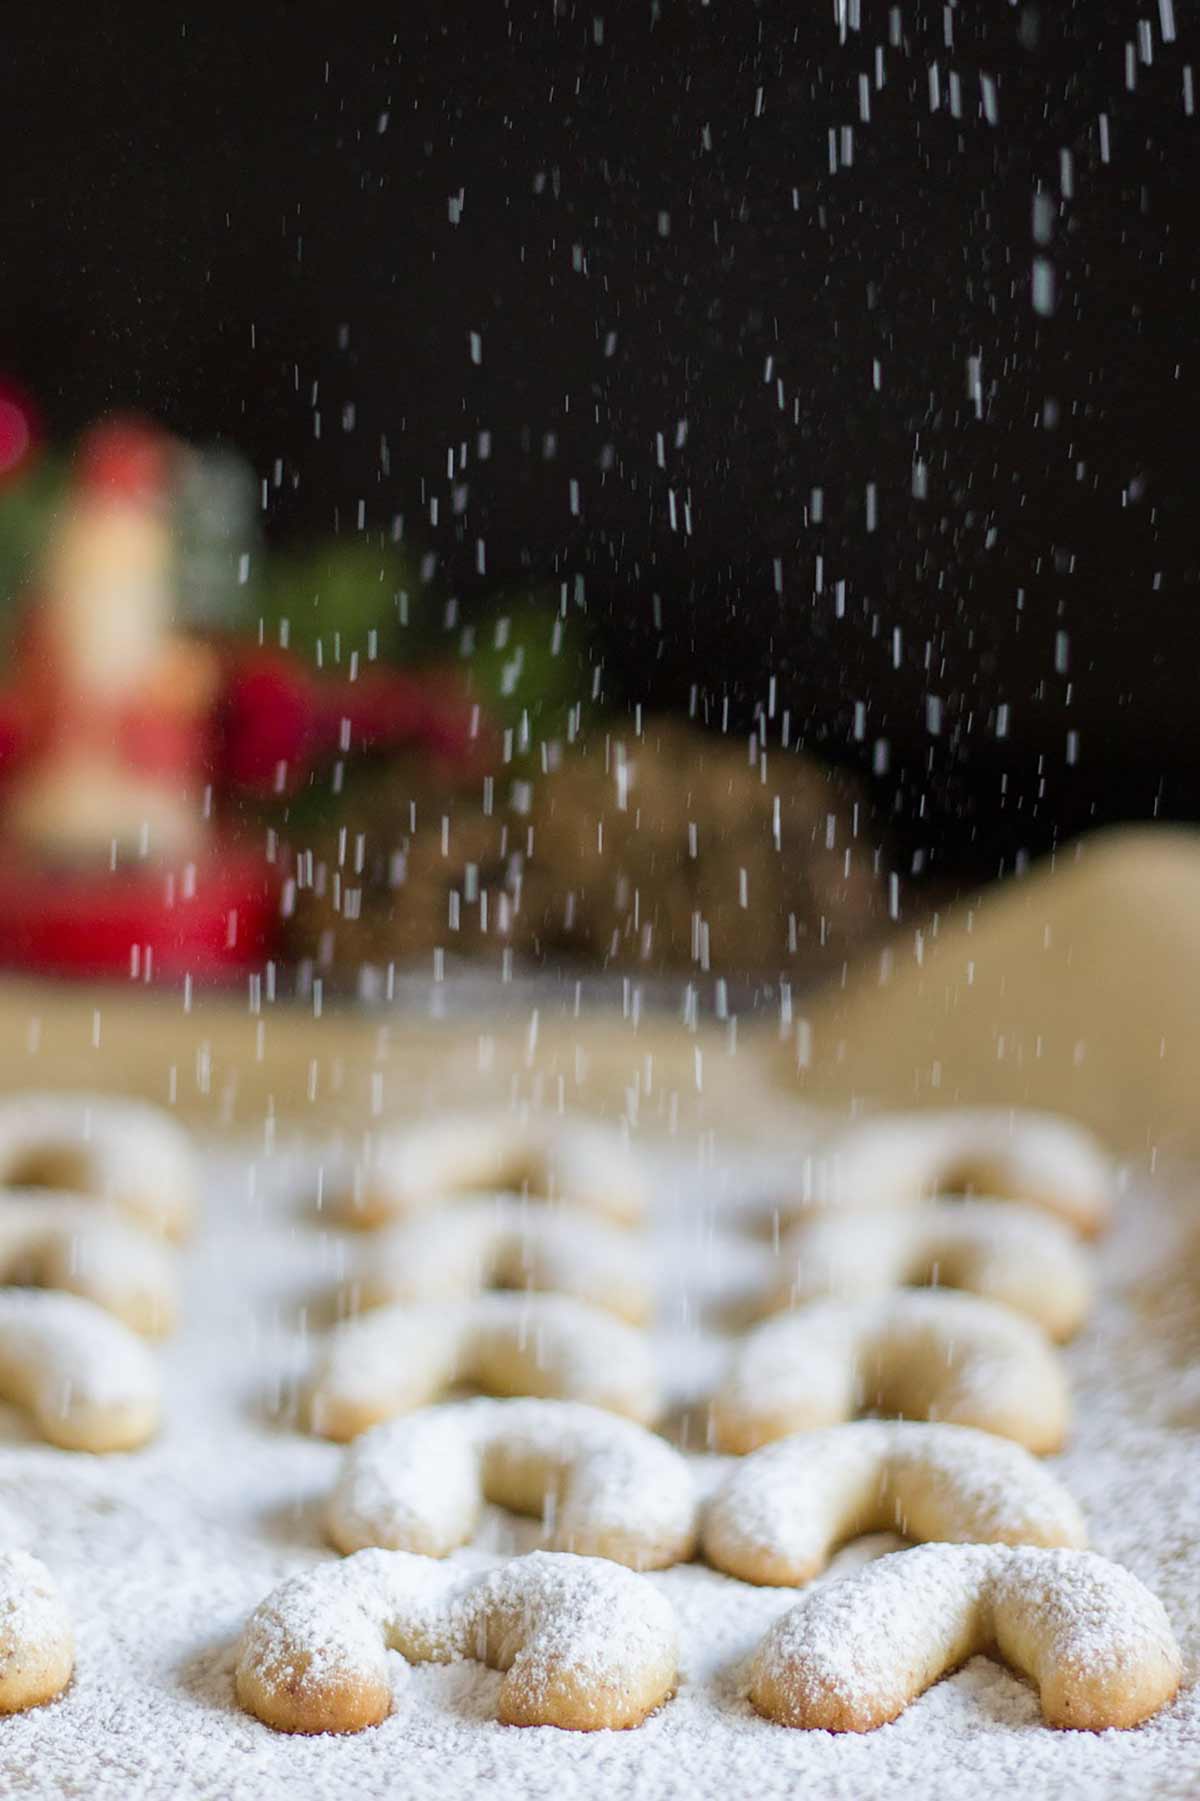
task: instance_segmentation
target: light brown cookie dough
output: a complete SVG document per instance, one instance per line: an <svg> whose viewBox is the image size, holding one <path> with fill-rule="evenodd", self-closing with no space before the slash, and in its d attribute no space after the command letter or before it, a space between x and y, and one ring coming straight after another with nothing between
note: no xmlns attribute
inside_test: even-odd
<svg viewBox="0 0 1200 1801"><path fill-rule="evenodd" d="M927 1545L882 1558L853 1576L814 1591L770 1628L752 1662L748 1695L759 1712L783 1725L837 1732L865 1732L894 1719L931 1685L977 1654L997 1655L1038 1686L1044 1718L1052 1726L1099 1731L1137 1726L1171 1700L1180 1684L1181 1656L1162 1605L1127 1569L1086 1551L1003 1546Z"/></svg>
<svg viewBox="0 0 1200 1801"><path fill-rule="evenodd" d="M178 1310L178 1283L172 1250L158 1237L152 1236L112 1209L68 1194L39 1190L0 1190L0 1284L26 1284L74 1293L98 1304L141 1335L158 1337L173 1330Z"/></svg>
<svg viewBox="0 0 1200 1801"><path fill-rule="evenodd" d="M0 1102L0 1187L41 1187L74 1192L104 1200L146 1228L175 1238L184 1236L192 1222L197 1199L198 1173L190 1137L166 1112L147 1103L88 1093L46 1093L30 1091L6 1095Z"/></svg>
<svg viewBox="0 0 1200 1801"><path fill-rule="evenodd" d="M20 1550L0 1551L0 1713L11 1714L44 1704L61 1694L71 1679L74 1663L74 1634L64 1601L49 1571L40 1561Z"/></svg>
<svg viewBox="0 0 1200 1801"><path fill-rule="evenodd" d="M95 1452L130 1450L144 1443L157 1429L160 1411L160 1380L157 1366L141 1338L92 1302L73 1295L37 1289L0 1288L0 1397L26 1410L44 1439L65 1449Z"/></svg>
<svg viewBox="0 0 1200 1801"><path fill-rule="evenodd" d="M474 1386L496 1396L524 1395L586 1402L647 1424L657 1416L660 1401L651 1342L643 1333L610 1314L565 1296L495 1293L464 1303L394 1306L370 1312L334 1328L319 1359L308 1391L311 1428L326 1437L347 1441L376 1424L436 1401L456 1385Z"/></svg>
<svg viewBox="0 0 1200 1801"><path fill-rule="evenodd" d="M765 1297L763 1312L768 1314L825 1297L867 1300L907 1286L936 1286L963 1290L1009 1307L1032 1319L1055 1340L1067 1340L1081 1327L1092 1301L1092 1281L1086 1258L1070 1228L1045 1212L1016 1202L979 1199L918 1202L907 1208L850 1208L810 1214L782 1238L778 1258L779 1274Z"/></svg>
<svg viewBox="0 0 1200 1801"><path fill-rule="evenodd" d="M339 1563L322 1565L282 1584L255 1610L241 1642L235 1680L240 1705L277 1731L350 1733L380 1723L392 1709L388 1649L413 1662L446 1663L471 1656L504 1673L496 1715L503 1724L552 1726L581 1731L637 1726L670 1696L676 1683L676 1625L670 1605L645 1579L606 1560L540 1551L514 1560L490 1574L467 1574L439 1562L394 1551L365 1550Z"/></svg>
<svg viewBox="0 0 1200 1801"><path fill-rule="evenodd" d="M374 1546L441 1557L469 1540L486 1500L546 1520L547 1548L606 1558L634 1569L660 1568L688 1559L694 1549L697 1503L688 1463L667 1443L633 1422L580 1403L532 1399L478 1399L423 1410L373 1429L350 1446L326 1514L332 1543L347 1553Z"/></svg>
<svg viewBox="0 0 1200 1801"><path fill-rule="evenodd" d="M702 1546L705 1559L726 1573L755 1584L804 1586L822 1571L837 1547L865 1533L895 1531L915 1541L1023 1544L1083 1548L1087 1533L1079 1508L1061 1483L1024 1448L1008 1440L964 1426L898 1421L861 1421L801 1434L768 1445L735 1464L719 1484L704 1511Z"/></svg>
<svg viewBox="0 0 1200 1801"><path fill-rule="evenodd" d="M795 1214L813 1205L870 1208L901 1206L954 1193L1024 1201L1055 1214L1083 1236L1096 1236L1109 1224L1115 1197L1115 1173L1110 1158L1090 1131L1061 1116L1016 1108L961 1109L872 1114L825 1136L808 1159L795 1196Z"/></svg>
<svg viewBox="0 0 1200 1801"><path fill-rule="evenodd" d="M822 1301L765 1322L739 1342L711 1407L716 1448L741 1454L789 1434L838 1423L864 1411L975 1426L1011 1439L1040 1455L1061 1447L1070 1415L1066 1379L1058 1354L1037 1326L1010 1310L970 1295L947 1290L901 1292L879 1302Z"/></svg>
<svg viewBox="0 0 1200 1801"><path fill-rule="evenodd" d="M646 1321L652 1306L650 1275L642 1242L630 1231L576 1208L560 1208L501 1194L458 1201L377 1232L364 1248L349 1297L352 1306L373 1307L401 1301L466 1300L488 1289L559 1293L575 1297L640 1325Z"/></svg>
<svg viewBox="0 0 1200 1801"><path fill-rule="evenodd" d="M348 1180L334 1186L333 1209L344 1223L373 1227L409 1217L452 1198L475 1192L505 1192L558 1201L626 1224L639 1221L648 1205L649 1185L640 1161L620 1133L593 1120L555 1115L523 1117L509 1112L483 1111L468 1113L443 1112L420 1124L370 1134Z"/></svg>

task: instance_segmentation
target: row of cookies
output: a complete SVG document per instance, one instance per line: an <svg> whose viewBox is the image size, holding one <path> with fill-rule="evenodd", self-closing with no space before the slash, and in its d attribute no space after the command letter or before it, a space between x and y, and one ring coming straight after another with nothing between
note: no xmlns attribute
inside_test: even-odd
<svg viewBox="0 0 1200 1801"><path fill-rule="evenodd" d="M952 1419L1008 1434L1040 1452L1057 1448L1067 1427L1067 1383L1047 1338L1064 1339L1079 1327L1090 1302L1091 1276L1076 1230L1099 1232L1112 1205L1112 1176L1098 1146L1069 1123L1036 1115L952 1114L863 1122L828 1139L803 1161L794 1193L772 1211L779 1247L757 1312L791 1312L743 1338L711 1410L716 1448L741 1452L784 1431L828 1424L858 1407ZM594 1402L643 1420L656 1418L659 1404L650 1344L597 1316L603 1311L640 1325L651 1310L652 1286L646 1249L629 1229L647 1207L647 1179L625 1144L596 1126L501 1117L444 1116L420 1128L374 1135L346 1185L333 1193L333 1217L376 1228L341 1297L345 1312L375 1311L335 1334L313 1378L310 1401L316 1429L341 1439L464 1380L498 1392L533 1392ZM946 1198L986 1182L991 1198ZM491 1289L527 1291L523 1306ZM981 1383L981 1369L1006 1378Z"/></svg>
<svg viewBox="0 0 1200 1801"><path fill-rule="evenodd" d="M137 1448L157 1430L161 1408L159 1371L147 1342L173 1330L179 1310L175 1245L191 1228L197 1202L198 1170L190 1139L170 1117L152 1106L88 1094L15 1093L0 1099L0 1399L24 1409L43 1438L65 1450L103 1453ZM17 1712L52 1699L65 1689L74 1671L74 1630L52 1573L27 1551L0 1550L0 1713Z"/></svg>
<svg viewBox="0 0 1200 1801"><path fill-rule="evenodd" d="M831 1627L813 1595L769 1633L755 1660L749 1691L759 1710L790 1725L872 1726L902 1707L881 1669L875 1689L847 1697L846 1670L863 1670L879 1595L888 1592L919 1638L928 1625L920 1584L955 1597L939 1667L952 1667L982 1633L1040 1682L1047 1718L1071 1725L1131 1724L1161 1704L1178 1682L1178 1655L1158 1604L1125 1573L1082 1551L1082 1523L1062 1490L1016 1447L954 1425L865 1425L789 1439L738 1464L698 1519L689 1468L663 1440L592 1408L534 1401L429 1408L358 1440L329 1509L330 1536L351 1557L286 1587L253 1616L238 1669L241 1700L271 1724L295 1730L353 1729L386 1711L386 1645L414 1659L480 1653L510 1672L500 1699L503 1718L580 1726L636 1723L675 1683L670 1612L661 1596L611 1566L658 1567L691 1553L698 1536L708 1561L746 1581L807 1582L837 1542L874 1522L901 1526L911 1538L968 1540L953 1555L939 1542L924 1563L905 1553L830 1591ZM339 1329L312 1386L313 1423L341 1438L465 1379L508 1393L583 1395L619 1412L655 1418L653 1365L638 1332L578 1297L491 1295L461 1304L388 1309ZM509 1162L499 1173L512 1189L583 1197L586 1209L631 1220L645 1203L645 1182L634 1161L593 1128L502 1126L487 1158L460 1120L393 1141L398 1154L381 1160L404 1212L497 1177L496 1142ZM12 1399L37 1372L45 1388L39 1416L55 1435L55 1405L95 1368L106 1373L109 1403L130 1377L113 1347L70 1328L38 1338L38 1316L90 1302L22 1293L3 1296L17 1311ZM482 1495L537 1513L552 1505L562 1547L468 1582L425 1558L462 1542ZM26 1611L37 1630L9 1667L62 1672L62 1639L45 1626L56 1604L44 1570L5 1567L5 1577L41 1599ZM68 1122L34 1135L26 1114L23 1181L62 1180ZM892 1360L858 1342L823 1345L825 1361L861 1403L864 1359ZM95 1136L94 1106L82 1135L76 1102L73 1179L111 1206L122 1197L115 1178L87 1180L79 1146ZM958 1372L960 1388L983 1390L997 1344L980 1343ZM360 1216L393 1212L378 1181L352 1189L346 1205ZM933 1370L953 1356L953 1345L935 1331L923 1352ZM446 1540L420 1543L421 1494ZM532 1211L514 1199L500 1225L518 1236ZM970 1295L901 1296L889 1304L972 1303ZM1013 1422L1032 1377L1009 1369ZM525 1267L495 1258L491 1278L529 1280ZM1077 1650L1084 1631L1100 1646L1081 1678ZM608 1667L585 1627L607 1620ZM741 1370L748 1392L771 1376L760 1348L758 1369ZM119 1161L127 1178L138 1157L127 1139ZM477 1254L472 1286L488 1279ZM566 1224L565 1208L538 1217ZM622 1269L614 1240L609 1273ZM560 1243L560 1267L577 1259ZM920 1364L920 1344L901 1361Z"/></svg>
<svg viewBox="0 0 1200 1801"><path fill-rule="evenodd" d="M177 1243L189 1232L196 1210L199 1180L196 1156L188 1134L162 1110L144 1103L82 1093L15 1093L0 1099L0 1398L27 1410L40 1434L62 1448L101 1452L133 1449L154 1434L161 1414L161 1386L157 1364L146 1342L173 1331L178 1315Z"/></svg>
<svg viewBox="0 0 1200 1801"><path fill-rule="evenodd" d="M612 1314L639 1317L617 1238L589 1261L578 1214L529 1207L528 1194L570 1196L570 1128L522 1125L454 1120L376 1140L338 1215L390 1227L382 1251L374 1244L355 1303L405 1300L339 1327L317 1362L308 1399L314 1428L353 1443L327 1515L330 1538L350 1557L272 1595L249 1627L237 1678L242 1702L271 1724L292 1730L354 1730L387 1712L386 1690L364 1672L387 1643L414 1660L465 1654L453 1631L413 1634L409 1590L454 1594L475 1624L493 1589L419 1570L470 1537L482 1498L554 1519L549 1541L573 1572L550 1576L553 1549L537 1564L538 1619L560 1582L577 1600L594 1559L658 1569L694 1552L741 1580L801 1585L819 1573L834 1546L861 1532L890 1527L932 1543L926 1560L899 1554L783 1617L756 1656L748 1690L758 1710L787 1724L863 1729L892 1717L923 1686L987 1643L1040 1681L1047 1719L1073 1725L1132 1725L1168 1700L1179 1680L1179 1655L1160 1605L1126 1572L1086 1553L1078 1508L1028 1451L1056 1449L1066 1425L1066 1386L1042 1324L1066 1337L1085 1312L1089 1276L1069 1233L1102 1230L1113 1196L1107 1161L1073 1126L1035 1116L953 1114L914 1122L866 1122L817 1150L806 1169L787 1257L811 1234L822 1255L801 1257L786 1300L800 1310L744 1338L711 1410L717 1448L746 1453L699 1515L687 1465L662 1439L596 1408L652 1422L659 1411L648 1341ZM581 1684L578 1642L556 1622L561 1667L537 1711L511 1675L500 1696L501 1717L579 1726L633 1724L669 1693L661 1633L651 1672L622 1652L603 1681ZM847 1693L846 1674L867 1664L881 1594L908 1605L908 1633L920 1639L931 1594L954 1600L926 1659L857 1695ZM640 1212L636 1166L589 1127L586 1207L627 1222ZM325 1594L347 1612L318 1661L335 1682L307 1680ZM869 1408L963 1423L870 1422L803 1431ZM438 1395L464 1381L498 1394L561 1398L436 1404ZM921 1275L945 1278L969 1292L892 1293ZM479 1292L519 1276L527 1287L568 1291L520 1296ZM508 1632L512 1667L547 1650ZM1097 1648L1082 1679L1075 1641L1095 1625ZM857 1282L871 1298L802 1304ZM1008 1200L946 1201L940 1192L983 1188ZM502 1200L462 1199L477 1184L523 1191Z"/></svg>

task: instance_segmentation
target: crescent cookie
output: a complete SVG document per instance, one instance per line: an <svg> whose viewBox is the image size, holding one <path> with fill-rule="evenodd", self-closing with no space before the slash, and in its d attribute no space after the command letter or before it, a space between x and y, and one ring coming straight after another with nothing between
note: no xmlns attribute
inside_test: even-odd
<svg viewBox="0 0 1200 1801"><path fill-rule="evenodd" d="M1078 1124L1052 1114L1018 1109L978 1109L873 1114L833 1133L817 1146L808 1165L799 1206L845 1206L868 1208L903 1205L942 1195L970 1193L1031 1203L1057 1215L1083 1236L1097 1235L1108 1225L1114 1203L1114 1174L1111 1161L1093 1135Z"/></svg>
<svg viewBox="0 0 1200 1801"><path fill-rule="evenodd" d="M631 1421L580 1403L535 1399L475 1400L426 1409L373 1429L349 1447L327 1514L328 1531L336 1547L350 1553L372 1545L441 1558L471 1538L485 1501L544 1518L549 1532L548 1548L605 1558L634 1569L660 1568L689 1559L694 1548L697 1505L691 1473L683 1457L666 1442Z"/></svg>
<svg viewBox="0 0 1200 1801"><path fill-rule="evenodd" d="M782 1274L767 1296L763 1311L771 1313L826 1296L866 1300L905 1286L930 1285L965 1290L1009 1307L1037 1322L1056 1341L1067 1339L1082 1325L1090 1306L1092 1287L1088 1265L1074 1235L1062 1222L1042 1211L1015 1202L982 1200L934 1200L903 1209L841 1210L816 1214L795 1226L782 1240L779 1256Z"/></svg>
<svg viewBox="0 0 1200 1801"><path fill-rule="evenodd" d="M566 1294L611 1311L636 1324L644 1323L651 1309L650 1281L645 1256L638 1241L626 1230L580 1210L545 1207L504 1194L459 1202L384 1230L372 1239L355 1285L355 1299L366 1308L398 1301L470 1298L488 1287Z"/></svg>
<svg viewBox="0 0 1200 1801"><path fill-rule="evenodd" d="M757 1711L784 1725L832 1731L868 1731L895 1718L929 1686L976 1654L995 1654L1038 1686L1045 1720L1052 1726L1093 1730L1132 1727L1151 1716L1175 1695L1181 1676L1181 1657L1162 1604L1128 1570L1088 1551L1004 1546L928 1545L882 1558L845 1580L822 1586L774 1623L753 1658L748 1694Z"/></svg>
<svg viewBox="0 0 1200 1801"><path fill-rule="evenodd" d="M535 1551L491 1573L463 1576L460 1570L406 1553L374 1549L309 1571L282 1584L256 1609L243 1636L234 1681L241 1706L278 1731L351 1733L385 1720L393 1705L386 1651L393 1648L412 1664L475 1658L504 1673L496 1712L501 1723L585 1730L634 1727L671 1695L677 1677L677 1636L673 1611L647 1580L603 1559Z"/></svg>
<svg viewBox="0 0 1200 1801"><path fill-rule="evenodd" d="M182 1237L188 1230L195 1210L198 1176L191 1142L185 1131L163 1110L143 1102L83 1093L27 1093L8 1094L0 1103L0 1187L48 1187L104 1199L148 1229L173 1237Z"/></svg>
<svg viewBox="0 0 1200 1801"><path fill-rule="evenodd" d="M1083 1548L1087 1533L1079 1508L1063 1486L1023 1446L962 1425L864 1421L796 1435L769 1445L738 1462L719 1484L705 1510L702 1545L707 1562L741 1580L763 1585L803 1586L821 1572L838 1546L866 1533L894 1530L915 1541L1022 1544Z"/></svg>
<svg viewBox="0 0 1200 1801"><path fill-rule="evenodd" d="M37 1190L0 1190L0 1283L27 1284L74 1293L98 1304L141 1335L156 1336L171 1331L177 1312L177 1280L172 1254L159 1238L150 1236L116 1213L73 1195Z"/></svg>
<svg viewBox="0 0 1200 1801"><path fill-rule="evenodd" d="M386 1307L339 1325L330 1334L310 1387L309 1410L312 1429L327 1437L346 1441L380 1422L431 1403L455 1385L470 1385L496 1395L522 1395L583 1401L647 1424L658 1414L659 1398L650 1340L637 1329L607 1313L569 1297L495 1293L467 1303Z"/></svg>
<svg viewBox="0 0 1200 1801"><path fill-rule="evenodd" d="M143 1444L157 1428L160 1410L160 1382L157 1367L144 1343L127 1327L87 1299L44 1289L0 1289L0 1398L27 1410L44 1438L61 1448L94 1452L128 1450Z"/></svg>
<svg viewBox="0 0 1200 1801"><path fill-rule="evenodd" d="M1061 1447L1068 1423L1068 1388L1059 1358L1044 1334L1031 1322L996 1304L950 1290L901 1292L879 1302L823 1301L772 1319L750 1332L735 1349L729 1370L713 1401L712 1416L717 1449L742 1453L792 1433L834 1424L866 1411L975 1426L1013 1440L1042 1455Z"/></svg>
<svg viewBox="0 0 1200 1801"><path fill-rule="evenodd" d="M463 1193L507 1191L566 1203L627 1224L640 1220L649 1201L648 1184L640 1163L620 1133L595 1121L556 1117L523 1119L508 1112L445 1114L410 1128L372 1135L347 1191L334 1199L338 1215L348 1223L372 1227L403 1218Z"/></svg>
<svg viewBox="0 0 1200 1801"><path fill-rule="evenodd" d="M20 1550L0 1551L0 1713L11 1714L41 1705L62 1693L72 1677L74 1662L74 1634L63 1599L49 1571L41 1562Z"/></svg>

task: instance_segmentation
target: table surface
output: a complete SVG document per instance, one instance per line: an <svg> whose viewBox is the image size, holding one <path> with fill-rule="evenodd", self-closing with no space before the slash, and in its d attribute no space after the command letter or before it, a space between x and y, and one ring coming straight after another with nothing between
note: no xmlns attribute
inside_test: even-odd
<svg viewBox="0 0 1200 1801"><path fill-rule="evenodd" d="M330 1229L314 1212L313 1191L323 1148L279 1130L270 1149L262 1135L209 1152L203 1223L183 1255L183 1329L165 1349L166 1427L156 1443L131 1457L84 1458L29 1441L15 1415L0 1421L0 1509L7 1541L36 1550L62 1582L78 1626L78 1675L60 1702L0 1722L0 1794L217 1801L401 1796L471 1801L482 1792L552 1797L688 1798L939 1795L991 1797L1016 1785L1039 1797L1182 1796L1200 1792L1200 1697L1192 1685L1200 1643L1200 1316L1197 1226L1191 1193L1127 1192L1114 1235L1097 1252L1103 1303L1067 1356L1075 1391L1076 1429L1057 1467L1087 1512L1095 1548L1128 1563L1165 1600L1188 1657L1188 1687L1164 1714L1134 1733L1071 1734L1043 1726L1033 1690L994 1662L978 1657L878 1733L855 1738L791 1731L757 1718L741 1693L746 1656L795 1592L747 1587L695 1563L648 1577L675 1605L682 1635L681 1685L677 1697L637 1731L583 1735L497 1726L493 1716L498 1678L473 1662L411 1671L395 1657L396 1711L383 1726L347 1740L279 1736L237 1710L231 1687L236 1641L247 1614L286 1574L333 1555L322 1539L321 1513L342 1453L296 1428L292 1404L337 1286L369 1250L362 1237ZM724 1358L729 1312L763 1280L771 1252L749 1229L749 1213L786 1180L805 1131L795 1115L777 1117L768 1153L685 1123L652 1153L657 1198L646 1236L658 1274L657 1346L675 1420L707 1392ZM464 1565L532 1545L537 1528L492 1511ZM831 1579L896 1541L872 1539L839 1554ZM716 1460L695 1458L699 1481L710 1481Z"/></svg>

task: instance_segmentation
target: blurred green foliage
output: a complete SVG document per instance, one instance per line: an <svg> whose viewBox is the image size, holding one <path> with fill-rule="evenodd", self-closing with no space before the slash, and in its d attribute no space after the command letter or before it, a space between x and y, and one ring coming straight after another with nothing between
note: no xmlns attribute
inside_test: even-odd
<svg viewBox="0 0 1200 1801"><path fill-rule="evenodd" d="M45 454L28 473L0 487L0 657L6 662L21 600L38 576L42 551L53 516L66 491L66 460Z"/></svg>
<svg viewBox="0 0 1200 1801"><path fill-rule="evenodd" d="M345 662L353 652L388 662L407 662L426 634L428 606L422 604L421 590L405 556L394 546L381 547L364 538L347 541L335 540L306 549L256 553L246 593L246 630L261 620L265 642L285 645L327 667Z"/></svg>

